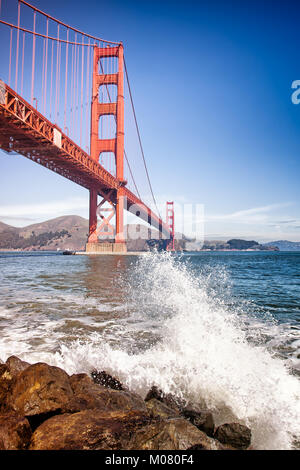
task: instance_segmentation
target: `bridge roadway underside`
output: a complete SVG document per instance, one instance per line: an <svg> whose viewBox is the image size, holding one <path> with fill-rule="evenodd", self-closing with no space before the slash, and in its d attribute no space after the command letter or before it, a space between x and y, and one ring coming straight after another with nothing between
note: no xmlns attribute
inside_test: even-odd
<svg viewBox="0 0 300 470"><path fill-rule="evenodd" d="M103 168L98 162L94 160L58 128L49 121L33 107L5 84L5 93L0 94L0 148L8 153L16 153L22 155L31 160L90 190L95 189L103 198L110 193L109 200L115 205L117 192L123 185L112 175ZM161 232L165 237L169 238L170 233L167 227L160 218L127 188L122 187L123 195L126 199L126 209L130 210L134 204L134 213L139 217Z"/></svg>

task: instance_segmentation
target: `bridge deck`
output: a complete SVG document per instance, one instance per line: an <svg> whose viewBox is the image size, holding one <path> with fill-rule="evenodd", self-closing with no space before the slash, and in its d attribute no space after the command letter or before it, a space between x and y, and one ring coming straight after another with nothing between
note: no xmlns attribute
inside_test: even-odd
<svg viewBox="0 0 300 470"><path fill-rule="evenodd" d="M86 153L54 124L53 124L7 85L4 85L4 89L0 89L0 148L8 153L15 152L24 156L88 189L96 189L100 195L114 190L111 197L115 199L116 191L122 185L119 181ZM170 234L169 230L165 224L156 214L129 190L125 186L124 194L127 199L127 210L133 205L138 205L140 212L138 216L159 230L169 238Z"/></svg>

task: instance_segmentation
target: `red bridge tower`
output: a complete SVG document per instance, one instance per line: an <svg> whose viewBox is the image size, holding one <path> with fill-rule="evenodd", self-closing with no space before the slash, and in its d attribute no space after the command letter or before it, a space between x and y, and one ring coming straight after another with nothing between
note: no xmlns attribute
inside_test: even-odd
<svg viewBox="0 0 300 470"><path fill-rule="evenodd" d="M124 80L123 57L123 45L122 44L112 47L94 47L93 80L93 86L91 110L91 157L98 162L101 152L111 152L115 154L116 172L116 177L119 183L119 188L115 190L111 190L100 194L98 189L90 189L89 234L88 242L86 246L86 251L104 251L125 252L127 251L124 233L123 215L124 211L124 187L127 183L124 179ZM100 117L106 115L114 115L116 123L116 134L115 138L109 139L99 139L99 121ZM99 103L99 87L102 85L117 85L117 102ZM112 57L118 57L118 72L110 74L99 73L99 61L103 58L109 58ZM113 243L99 243L98 238L100 235L112 237ZM116 216L115 230L110 223L111 217ZM97 227L97 214L101 220L101 224ZM98 193L103 198L98 206ZM111 206L107 208L102 207L106 201ZM103 212L109 212L108 216L104 216Z"/></svg>
<svg viewBox="0 0 300 470"><path fill-rule="evenodd" d="M175 235L174 214L174 202L166 202L166 223L170 231L170 240L167 245L166 249L168 250L166 251L175 251Z"/></svg>

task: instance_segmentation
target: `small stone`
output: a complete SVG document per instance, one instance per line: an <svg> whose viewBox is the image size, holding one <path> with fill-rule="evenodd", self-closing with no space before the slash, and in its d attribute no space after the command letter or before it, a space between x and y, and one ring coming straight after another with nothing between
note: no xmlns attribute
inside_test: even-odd
<svg viewBox="0 0 300 470"><path fill-rule="evenodd" d="M95 370L94 369L91 373L91 377L92 377L94 383L97 384L102 385L102 386L116 390L124 390L124 388L121 382L116 378L110 375L104 371L99 372Z"/></svg>
<svg viewBox="0 0 300 470"><path fill-rule="evenodd" d="M250 446L251 440L251 430L247 426L237 423L227 423L221 425L217 428L213 437L222 443L233 447L239 449L246 449Z"/></svg>
<svg viewBox="0 0 300 470"><path fill-rule="evenodd" d="M182 410L182 415L187 419L195 426L199 429L204 432L209 436L213 437L214 433L214 421L212 413L208 410L198 411L190 407L187 407Z"/></svg>
<svg viewBox="0 0 300 470"><path fill-rule="evenodd" d="M146 402L146 406L149 412L151 417L157 417L165 419L165 418L178 417L179 417L179 412L173 408L168 407L166 404L160 401L155 398L153 398L147 401Z"/></svg>
<svg viewBox="0 0 300 470"><path fill-rule="evenodd" d="M180 400L171 394L170 393L166 394L160 389L156 386L152 386L152 387L147 394L145 398L146 402L152 399L153 398L162 402L168 406L169 407L174 409L179 412L183 405Z"/></svg>
<svg viewBox="0 0 300 470"><path fill-rule="evenodd" d="M145 398L145 401L148 401L152 399L152 398L156 399L160 401L162 401L163 393L161 389L157 389L159 388L156 386L152 386L148 393L147 394Z"/></svg>

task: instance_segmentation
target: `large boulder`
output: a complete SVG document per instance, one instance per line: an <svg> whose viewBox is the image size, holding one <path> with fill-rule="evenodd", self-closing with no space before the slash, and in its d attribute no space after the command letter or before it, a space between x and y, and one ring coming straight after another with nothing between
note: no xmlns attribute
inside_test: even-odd
<svg viewBox="0 0 300 470"><path fill-rule="evenodd" d="M220 442L233 447L237 449L246 449L250 446L251 440L251 431L248 427L238 423L227 423L219 426L216 430L214 436Z"/></svg>
<svg viewBox="0 0 300 470"><path fill-rule="evenodd" d="M39 426L34 433L31 440L30 450L122 450L124 443L128 441L135 429L148 423L149 418L138 412L120 412L107 413L95 409L93 410L87 410L72 414L65 414L52 417Z"/></svg>
<svg viewBox="0 0 300 470"><path fill-rule="evenodd" d="M74 413L89 409L94 409L101 410L104 412L119 411L121 410L125 412L130 411L139 411L147 414L147 409L144 400L136 394L128 391L116 390L95 384L91 378L86 374L75 374L70 377L70 383L74 394L72 399L63 407L63 412L69 412Z"/></svg>
<svg viewBox="0 0 300 470"><path fill-rule="evenodd" d="M32 437L30 446L30 450L161 450L184 450L191 449L216 450L224 448L221 443L210 438L187 421L181 418L162 420L153 420L139 412L112 412L105 413L98 410L87 410L77 413L54 416L43 423L36 429Z"/></svg>
<svg viewBox="0 0 300 470"><path fill-rule="evenodd" d="M32 434L29 422L26 418L14 413L0 413L0 450L24 450L28 447Z"/></svg>
<svg viewBox="0 0 300 470"><path fill-rule="evenodd" d="M195 426L209 436L213 437L214 433L214 428L215 428L213 416L211 412L207 410L203 410L199 411L194 409L191 407L187 407L182 410L182 416L187 419Z"/></svg>
<svg viewBox="0 0 300 470"><path fill-rule="evenodd" d="M183 418L172 418L170 419L153 421L153 422L135 431L126 447L129 450L139 449L146 450L186 450L190 449L213 450L219 450L224 449L221 443L209 437L204 433L198 429L189 422Z"/></svg>
<svg viewBox="0 0 300 470"><path fill-rule="evenodd" d="M46 415L50 413L60 412L64 405L69 402L73 395L73 391L71 387L68 374L60 368L51 366L44 363L36 363L28 367L17 375L16 379L14 380L7 398L7 404L10 409L24 416Z"/></svg>

